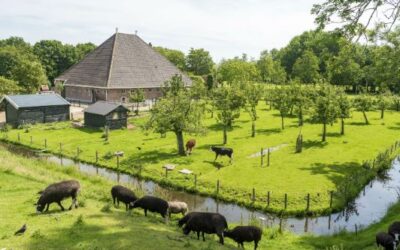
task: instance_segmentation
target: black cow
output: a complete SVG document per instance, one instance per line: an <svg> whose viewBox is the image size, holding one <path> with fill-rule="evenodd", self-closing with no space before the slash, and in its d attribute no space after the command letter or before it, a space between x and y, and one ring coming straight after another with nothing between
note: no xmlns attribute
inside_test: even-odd
<svg viewBox="0 0 400 250"><path fill-rule="evenodd" d="M395 239L392 235L389 234L384 232L381 232L376 235L376 243L378 247L380 246L384 247L385 250L396 250L397 246Z"/></svg>
<svg viewBox="0 0 400 250"><path fill-rule="evenodd" d="M118 207L120 201L126 204L126 210L128 210L128 207L130 203L136 201L137 199L136 194L135 196L134 192L127 188L120 185L115 185L117 186L113 186L111 190L111 194L113 199L113 203L115 206L117 202Z"/></svg>
<svg viewBox="0 0 400 250"><path fill-rule="evenodd" d="M399 242L400 228L400 221L395 221L397 222L394 222L390 225L388 229L388 233L392 235L395 239L397 243Z"/></svg>
<svg viewBox="0 0 400 250"><path fill-rule="evenodd" d="M224 236L232 239L239 244L237 245L240 246L244 249L244 247L243 243L246 242L250 242L254 241L254 249L256 250L258 246L258 243L261 239L262 235L262 231L260 228L253 226L238 226L233 229L234 230L229 230L224 232Z"/></svg>
<svg viewBox="0 0 400 250"><path fill-rule="evenodd" d="M203 241L205 241L204 233L211 234L217 234L219 238L219 241L223 246L224 242L224 230L228 228L228 225L225 217L219 213L197 212L191 212L181 219L178 223L179 227L185 225L183 229L183 234L187 235L192 231L196 232L199 240L201 232L202 234Z"/></svg>
<svg viewBox="0 0 400 250"><path fill-rule="evenodd" d="M130 203L130 207L129 208L131 209L139 207L145 210L144 211L145 216L147 216L147 210L158 213L164 218L167 216L169 208L168 202L160 198L151 196L145 196L135 201Z"/></svg>
<svg viewBox="0 0 400 250"><path fill-rule="evenodd" d="M233 158L233 149L231 148L221 147L211 146L210 150L214 152L215 152L216 156L214 160L215 162L220 154L222 156L226 155L230 158L230 162L232 162Z"/></svg>
<svg viewBox="0 0 400 250"><path fill-rule="evenodd" d="M38 201L35 205L36 205L37 212L42 212L46 206L45 213L49 208L49 204L56 202L64 212L64 207L62 206L61 201L66 198L71 197L73 202L69 208L71 210L73 206L78 207L77 196L80 190L80 185L78 181L74 180L70 180L68 181L64 181L57 183L51 184L44 190L40 192L41 195Z"/></svg>

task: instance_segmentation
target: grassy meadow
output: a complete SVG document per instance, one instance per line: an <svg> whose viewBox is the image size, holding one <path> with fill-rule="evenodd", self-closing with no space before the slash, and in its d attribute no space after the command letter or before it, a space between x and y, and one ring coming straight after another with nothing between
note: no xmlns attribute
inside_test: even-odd
<svg viewBox="0 0 400 250"><path fill-rule="evenodd" d="M185 134L185 140L195 137L197 144L191 156L178 156L175 135L169 132L164 139L158 134L142 130L141 126L147 119L146 114L130 120L134 129L111 130L108 143L104 140L102 131L85 128L73 128L68 122L62 123L35 125L28 129L15 129L8 132L6 140L37 149L43 149L46 140L48 150L54 153L60 153L60 143L62 143L62 154L69 157L76 157L79 146L79 159L87 162L96 163L96 149L99 155L98 164L109 168L117 168L117 158L111 157L115 151L124 151L125 155L120 160L119 170L153 180L163 184L209 195L216 195L216 182L220 180L220 188L218 196L226 200L274 212L282 212L284 208L284 196L289 197L285 213L300 214L306 209L306 197L309 192L311 198L310 210L316 213L329 213L330 191L336 191L347 181L349 176L361 170L362 163L375 158L377 154L387 149L399 138L400 122L400 112L387 111L383 120L378 111L368 112L370 125L365 125L362 113L353 111L350 118L346 120L345 135L340 135L340 123L329 124L327 142L321 142L322 125L306 122L302 129L304 143L302 153L295 153L295 142L300 131L296 117L285 118L286 127L282 131L279 113L261 102L257 110L259 118L256 123L256 137L251 137L251 123L249 115L243 111L239 119L234 122L233 130L228 132L228 146L234 149L234 160L231 165L228 158L222 156L214 163L214 153L209 150L211 145L222 145L222 129L208 113L203 122L208 132L204 135ZM268 157L264 157L264 167L260 166L261 160L259 156L250 156L270 147L279 147L270 155L270 166L266 166ZM352 184L355 195L372 176L372 174L361 174ZM179 173L180 169L188 169L197 175L197 186L195 187L194 175L187 176ZM165 177L164 164L176 164L176 169L168 173L168 178ZM337 210L344 206L342 199L335 197L333 203L333 209ZM257 200L252 203L251 194L254 187ZM270 191L270 205L268 208L265 199Z"/></svg>

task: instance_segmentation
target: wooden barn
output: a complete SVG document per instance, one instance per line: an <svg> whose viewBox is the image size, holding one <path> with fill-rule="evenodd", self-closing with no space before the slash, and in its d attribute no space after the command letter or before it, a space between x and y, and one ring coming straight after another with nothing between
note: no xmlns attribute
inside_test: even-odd
<svg viewBox="0 0 400 250"><path fill-rule="evenodd" d="M129 102L129 97L132 91L136 89L142 89L145 95L145 99L149 102L158 98L162 95L161 86L174 75L181 75L186 86L191 86L191 79L152 47L135 34L115 33L79 62L55 78L54 85L63 85L64 97L69 101L87 103L94 103L97 101L105 101L125 103Z"/></svg>
<svg viewBox="0 0 400 250"><path fill-rule="evenodd" d="M127 121L129 109L121 104L114 103L102 101L99 101L94 104L90 105L89 107L84 110L84 122L85 126L92 127L96 127L98 128L107 126L111 129L118 129L123 127L127 127Z"/></svg>
<svg viewBox="0 0 400 250"><path fill-rule="evenodd" d="M0 107L5 110L6 123L16 127L24 124L45 123L52 122L65 121L70 119L70 103L57 94L30 94L28 95L14 95L4 96L0 101Z"/></svg>

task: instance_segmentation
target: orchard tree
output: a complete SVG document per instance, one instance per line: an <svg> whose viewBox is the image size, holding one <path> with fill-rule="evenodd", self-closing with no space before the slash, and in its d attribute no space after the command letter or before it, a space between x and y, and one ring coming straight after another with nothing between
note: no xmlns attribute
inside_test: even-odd
<svg viewBox="0 0 400 250"><path fill-rule="evenodd" d="M294 107L296 108L298 119L298 124L299 126L303 126L304 122L304 114L307 109L311 106L312 102L313 89L303 85L297 82L291 82L288 90L291 98L291 102Z"/></svg>
<svg viewBox="0 0 400 250"><path fill-rule="evenodd" d="M269 54L263 54L257 63L257 66L259 70L261 79L265 82L270 83L278 84L282 84L286 82L286 73L284 69L281 65L280 61L274 60L272 56Z"/></svg>
<svg viewBox="0 0 400 250"><path fill-rule="evenodd" d="M254 62L245 61L241 59L235 58L236 59L223 60L218 68L218 78L220 82L235 82L256 81L259 79L259 72Z"/></svg>
<svg viewBox="0 0 400 250"><path fill-rule="evenodd" d="M256 125L255 124L258 117L257 114L257 107L259 102L264 95L264 91L263 86L250 82L246 82L243 87L244 91L244 95L246 102L245 108L246 110L249 114L252 121L252 129L251 136L255 138L256 128L255 130Z"/></svg>
<svg viewBox="0 0 400 250"><path fill-rule="evenodd" d="M235 84L229 84L225 83L220 85L214 89L213 94L213 106L215 111L217 115L217 119L218 123L222 125L223 129L223 144L227 144L227 132L228 128L232 128L232 125L235 119L238 119L240 116L240 109L244 106L245 100L242 90Z"/></svg>
<svg viewBox="0 0 400 250"><path fill-rule="evenodd" d="M317 83L320 78L319 71L319 60L317 56L311 51L310 50L306 50L302 55L302 56L298 58L293 66L293 75L294 77L299 79L301 82L306 83Z"/></svg>
<svg viewBox="0 0 400 250"><path fill-rule="evenodd" d="M377 95L376 100L376 104L378 108L379 109L381 114L380 118L383 119L384 117L384 113L386 109L390 106L392 96L390 91L386 90L383 90Z"/></svg>
<svg viewBox="0 0 400 250"><path fill-rule="evenodd" d="M270 92L270 96L272 100L272 106L279 111L281 118L281 125L282 131L285 127L284 122L284 118L288 115L290 110L292 106L292 101L290 93L290 90L286 87L282 86L274 89Z"/></svg>
<svg viewBox="0 0 400 250"><path fill-rule="evenodd" d="M337 99L337 92L335 88L331 85L325 84L319 89L317 95L316 100L314 106L314 111L312 115L312 120L317 123L323 124L322 137L322 141L325 142L326 140L327 128L327 124L330 124L334 122L338 116L339 110Z"/></svg>
<svg viewBox="0 0 400 250"><path fill-rule="evenodd" d="M211 57L209 52L203 49L197 49L191 48L187 56L186 57L186 69L196 75L205 75L211 73L214 63Z"/></svg>
<svg viewBox="0 0 400 250"><path fill-rule="evenodd" d="M145 101L145 95L143 89L136 89L132 91L129 97L129 100L134 103L136 104L136 108L135 113L137 116L139 113L139 104Z"/></svg>
<svg viewBox="0 0 400 250"><path fill-rule="evenodd" d="M365 93L363 93L359 95L354 99L354 105L357 111L362 112L364 117L365 123L367 126L369 123L366 112L371 111L374 105L374 101L373 98Z"/></svg>
<svg viewBox="0 0 400 250"><path fill-rule="evenodd" d="M151 115L146 125L148 129L152 128L154 131L162 134L171 131L176 135L178 151L179 155L185 155L183 132L195 132L201 129L201 108L199 108L196 102L191 99L189 91L185 86L181 76L175 75L170 80L165 82L164 91L163 89L164 94L162 98L158 101L150 111Z"/></svg>
<svg viewBox="0 0 400 250"><path fill-rule="evenodd" d="M341 122L341 130L340 134L343 135L345 134L345 119L350 118L350 112L352 105L350 100L348 96L343 90L344 89L337 89L337 94L336 92L337 97L338 111L339 112L338 117L340 118Z"/></svg>

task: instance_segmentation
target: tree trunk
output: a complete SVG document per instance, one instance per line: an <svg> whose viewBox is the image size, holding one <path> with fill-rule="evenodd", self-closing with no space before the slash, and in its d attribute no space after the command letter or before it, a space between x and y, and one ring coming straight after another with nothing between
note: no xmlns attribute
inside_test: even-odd
<svg viewBox="0 0 400 250"><path fill-rule="evenodd" d="M135 112L137 116L139 113L139 103L137 103L136 107L136 111Z"/></svg>
<svg viewBox="0 0 400 250"><path fill-rule="evenodd" d="M183 136L183 132L182 131L179 131L175 132L177 140L178 151L179 155L185 155L184 142Z"/></svg>
<svg viewBox="0 0 400 250"><path fill-rule="evenodd" d="M285 116L281 115L281 127L283 131L284 129L284 117Z"/></svg>
<svg viewBox="0 0 400 250"><path fill-rule="evenodd" d="M252 121L252 135L250 136L255 137L255 121Z"/></svg>
<svg viewBox="0 0 400 250"><path fill-rule="evenodd" d="M345 134L344 127L345 123L344 122L344 118L341 118L341 135L344 135Z"/></svg>
<svg viewBox="0 0 400 250"><path fill-rule="evenodd" d="M326 140L326 124L324 121L323 126L322 141L325 142Z"/></svg>
<svg viewBox="0 0 400 250"><path fill-rule="evenodd" d="M303 117L302 108L300 108L299 111L299 126L303 126Z"/></svg>
<svg viewBox="0 0 400 250"><path fill-rule="evenodd" d="M223 143L224 145L227 144L227 126L224 126L223 131Z"/></svg>
<svg viewBox="0 0 400 250"><path fill-rule="evenodd" d="M397 102L396 105L396 111L399 111L400 107L400 102Z"/></svg>
<svg viewBox="0 0 400 250"><path fill-rule="evenodd" d="M363 115L365 120L365 122L368 126L369 122L367 116L365 112L366 111L363 111Z"/></svg>
<svg viewBox="0 0 400 250"><path fill-rule="evenodd" d="M381 119L385 118L384 117L384 109L381 109Z"/></svg>

